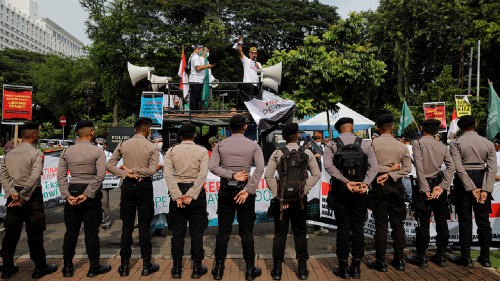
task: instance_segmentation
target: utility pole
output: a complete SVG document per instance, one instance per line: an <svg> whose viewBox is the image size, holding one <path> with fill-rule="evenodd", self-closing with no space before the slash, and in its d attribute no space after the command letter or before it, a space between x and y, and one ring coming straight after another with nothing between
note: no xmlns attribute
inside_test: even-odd
<svg viewBox="0 0 500 281"><path fill-rule="evenodd" d="M473 47L471 47L471 51L469 61L469 67L468 90L468 95L470 95L471 91L472 70L473 58Z"/></svg>
<svg viewBox="0 0 500 281"><path fill-rule="evenodd" d="M478 40L478 55L477 72L477 87L476 91L477 95L477 101L479 101L479 96L480 78L480 40Z"/></svg>
<svg viewBox="0 0 500 281"><path fill-rule="evenodd" d="M464 64L465 60L464 55L464 38L462 38L462 42L461 57L461 95L463 95L463 85L464 69Z"/></svg>
<svg viewBox="0 0 500 281"><path fill-rule="evenodd" d="M90 90L90 86L96 84L94 83L96 82L88 80L90 81L83 81L85 82L83 83L88 85L87 96L88 94L87 99L87 103L88 115L89 120L90 118L90 107L91 109L90 102L90 95L92 92L92 90Z"/></svg>

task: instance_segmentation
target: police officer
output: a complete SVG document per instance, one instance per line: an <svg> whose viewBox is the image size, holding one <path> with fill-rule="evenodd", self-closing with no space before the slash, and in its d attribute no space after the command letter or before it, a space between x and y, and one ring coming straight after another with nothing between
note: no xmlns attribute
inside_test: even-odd
<svg viewBox="0 0 500 281"><path fill-rule="evenodd" d="M208 227L207 206L206 195L204 187L208 171L209 160L208 152L204 147L196 145L194 142L196 126L190 123L184 123L178 131L178 135L182 141L179 145L174 146L167 151L165 159L164 173L171 199L169 206L170 229L173 229L172 248L173 267L171 271L173 279L178 279L182 277L182 257L184 254L185 235L188 221L191 241L191 258L193 261L193 272L190 278L197 279L208 272L207 266L201 264L204 258L203 237L204 230Z"/></svg>
<svg viewBox="0 0 500 281"><path fill-rule="evenodd" d="M367 197L366 193L369 186L377 174L379 168L375 154L373 150L367 142L362 141L360 145L362 150L366 153L368 161L368 169L362 180L358 182L347 179L338 168L334 165L333 161L335 153L339 150L335 139L327 144L325 148L324 159L325 169L333 179L331 189L335 193L334 200L334 211L337 222L337 256L339 260L339 267L335 268L334 273L341 278L347 279L351 277L359 280L361 271L360 266L361 260L364 254L364 234L363 225L366 218L367 206ZM353 119L344 117L339 119L335 124L335 128L340 134L339 138L344 145L353 144L357 138L354 136ZM351 267L348 266L348 260L350 249L352 249L352 258Z"/></svg>
<svg viewBox="0 0 500 281"><path fill-rule="evenodd" d="M450 215L449 212L447 195L450 188L455 170L455 166L448 149L445 145L435 140L434 135L437 134L441 121L434 119L429 119L424 121L422 131L423 137L419 140L415 140L413 144L413 156L417 175L419 192L416 192L415 205L415 216L418 221L418 225L416 229L416 244L417 256L407 256L407 262L423 267L428 267L426 252L430 239L429 229L430 225L431 214L434 213L434 220L436 224L437 235L436 238L437 252L431 256L431 260L441 267L446 266L445 253L449 238L449 233L447 221ZM443 175L441 168L443 161L446 166L446 173Z"/></svg>
<svg viewBox="0 0 500 281"><path fill-rule="evenodd" d="M377 118L376 123L380 136L372 140L372 147L375 153L379 167L377 177L373 182L372 189L374 202L373 213L375 221L375 239L376 261L368 261L368 267L383 272L387 272L387 267L384 261L387 245L388 217L391 225L392 230L391 235L393 239L394 257L390 263L398 270L405 270L403 252L405 245L405 232L403 222L406 216L406 211L404 187L402 181L402 177L411 172L411 159L408 148L402 143L393 138L391 134L394 127L393 123L394 119L392 115L388 114L384 114ZM401 170L391 171L392 166L402 163Z"/></svg>
<svg viewBox="0 0 500 281"><path fill-rule="evenodd" d="M456 176L454 182L454 187L456 194L456 210L459 222L459 231L461 250L461 256L450 256L450 261L457 264L467 267L473 267L472 261L470 255L470 249L472 242L472 209L474 209L474 215L477 227L478 240L481 248L480 255L477 260L483 267L490 267L489 248L492 242L492 232L490 224L489 215L491 211L491 196L495 179L496 169L496 152L493 144L485 138L480 136L475 132L476 122L474 116L468 115L460 118L458 125L464 134L450 144L450 152L455 164L456 170Z"/></svg>
<svg viewBox="0 0 500 281"><path fill-rule="evenodd" d="M63 151L59 159L57 178L62 198L67 200L64 211L64 219L66 227L66 232L64 237L63 250L64 266L62 270L64 277L72 277L74 270L72 261L75 254L75 250L82 222L84 227L86 250L90 263L90 265L87 277L92 277L111 271L111 265L99 265L100 252L99 237L99 227L102 220L102 184L104 180L106 172L106 159L103 150L91 144L92 140L95 136L93 121L84 120L77 123L75 128L77 133L80 137L80 141ZM69 170L71 177L71 183L68 183L67 175Z"/></svg>
<svg viewBox="0 0 500 281"><path fill-rule="evenodd" d="M134 125L134 129L136 133L133 137L119 144L107 164L107 170L112 174L123 179L123 183L121 187L121 193L120 216L123 223L121 241L121 265L118 270L121 276L129 276L130 266L129 260L131 256L132 235L134 227L136 212L138 213L139 231L139 241L143 263L142 276L147 276L159 270L159 264L151 262L152 248L150 232L151 221L154 215L154 198L152 181L152 177L157 170L158 160L158 150L155 145L146 139L150 134L150 127L153 121L149 118L141 117L136 120ZM115 166L123 157L123 166L120 168Z"/></svg>
<svg viewBox="0 0 500 281"><path fill-rule="evenodd" d="M247 128L245 123L246 115L238 114L230 118L229 127L233 135L219 142L212 153L209 168L211 172L221 178L221 185L218 195L218 217L219 229L217 233L215 255L216 265L212 272L214 279L218 280L222 279L229 238L232 228L235 212L237 212L237 218L239 226L239 234L242 242L243 254L246 264L246 280L253 280L262 274L260 267L255 267L255 257L253 233L254 222L256 218L255 209L255 193L264 171L264 159L260 146L243 135ZM253 162L256 168L251 178L249 174Z"/></svg>
<svg viewBox="0 0 500 281"><path fill-rule="evenodd" d="M15 148L10 151L2 160L2 170L1 183L3 187L7 201L7 212L5 226L5 235L2 242L2 248L0 252L3 260L2 278L9 278L18 271L18 266L14 264L14 253L19 240L24 223L26 223L26 229L31 259L35 262L36 267L32 276L34 278L40 278L57 270L57 265L47 265L44 247L43 231L46 230L43 196L41 188L41 177L43 170L44 154L33 146L39 139L39 124L35 123L26 123L20 127L22 142Z"/></svg>
<svg viewBox="0 0 500 281"><path fill-rule="evenodd" d="M109 196L110 188L103 188L102 191L102 212L103 218L101 223L101 227L102 227L104 231L108 231L110 228L111 223L110 216ZM103 137L97 137L95 141L96 141L96 146L101 149L102 149L105 156L105 160L107 157L111 157L112 153L108 151L106 151L107 146L107 142L105 138Z"/></svg>

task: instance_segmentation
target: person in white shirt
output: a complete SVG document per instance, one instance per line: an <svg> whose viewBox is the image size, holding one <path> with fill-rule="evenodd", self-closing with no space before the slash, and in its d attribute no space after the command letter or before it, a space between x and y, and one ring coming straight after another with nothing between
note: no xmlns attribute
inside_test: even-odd
<svg viewBox="0 0 500 281"><path fill-rule="evenodd" d="M241 61L242 61L244 73L243 82L248 83L255 83L253 84L243 84L242 89L249 95L255 97L260 98L258 87L259 79L257 72L257 70L262 68L261 64L256 61L257 57L257 47L251 47L249 51L249 57L245 56L243 52L242 41L241 35L238 39L238 50Z"/></svg>
<svg viewBox="0 0 500 281"><path fill-rule="evenodd" d="M497 133L495 137L492 141L495 147L497 159L497 170L495 178L495 181L500 181L500 133Z"/></svg>
<svg viewBox="0 0 500 281"><path fill-rule="evenodd" d="M208 68L209 70L213 66L209 64L205 65L205 58L207 54L206 48L199 44L196 44L193 53L189 60L191 64L191 72L189 76L190 88L190 99L189 103L190 110L198 110L199 108L198 104L200 100L203 87L204 80L205 74L204 70ZM202 56L198 55L203 52Z"/></svg>
<svg viewBox="0 0 500 281"><path fill-rule="evenodd" d="M405 176L403 178L403 183L405 187L405 193L407 197L407 201L411 202L412 195L412 191L411 178L415 179L417 178L416 174L416 170L414 165L413 154L413 146L412 142L415 140L417 135L415 131L411 129L407 129L404 133L404 137L402 138L402 142L407 146L410 153L412 163L411 168L411 172Z"/></svg>

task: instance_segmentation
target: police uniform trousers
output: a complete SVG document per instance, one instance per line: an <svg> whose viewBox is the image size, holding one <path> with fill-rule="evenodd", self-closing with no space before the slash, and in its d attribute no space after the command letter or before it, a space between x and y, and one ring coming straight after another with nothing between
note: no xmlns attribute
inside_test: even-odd
<svg viewBox="0 0 500 281"><path fill-rule="evenodd" d="M204 84L200 83L190 83L190 93L189 104L190 110L199 110L199 102L201 98L202 90Z"/></svg>
<svg viewBox="0 0 500 281"><path fill-rule="evenodd" d="M375 221L375 250L381 252L386 252L387 246L388 216L392 230L391 235L393 239L393 249L404 249L405 245L405 233L403 221L406 217L406 210L404 186L400 178L394 182L390 176L382 185L377 184L376 179L374 180L372 185L373 207L373 214Z"/></svg>
<svg viewBox="0 0 500 281"><path fill-rule="evenodd" d="M338 258L343 260L348 259L351 248L353 258L361 259L364 254L364 233L363 226L366 219L367 211L367 194L356 194L349 191L346 186L337 181L334 187L338 191L334 197L334 212L337 225L337 249L336 253Z"/></svg>
<svg viewBox="0 0 500 281"><path fill-rule="evenodd" d="M75 250L77 244L82 222L83 222L84 228L86 251L89 259L99 259L100 255L99 233L99 229L102 219L102 191L97 191L94 198L87 198L87 200L75 206L71 206L67 201L64 210L64 219L66 227L66 232L64 236L63 253L63 257L65 260L74 258Z"/></svg>
<svg viewBox="0 0 500 281"><path fill-rule="evenodd" d="M235 213L238 222L239 230L239 235L242 243L243 251L243 256L246 261L253 261L255 258L254 243L253 230L256 217L255 208L255 195L249 194L247 198L243 204L237 204L234 198L238 192L234 191L228 192L220 191L218 197L218 207L217 211L218 215L218 221L219 227L216 239L215 259L220 260L225 260L227 253L227 248L233 225Z"/></svg>
<svg viewBox="0 0 500 281"><path fill-rule="evenodd" d="M491 193L484 204L478 203L470 191L466 191L461 180L455 175L454 186L456 194L456 211L459 223L459 239L461 247L471 247L473 238L472 237L472 219L475 218L479 243L481 247L489 248L492 243L492 231L489 219L489 215L491 212ZM469 170L467 173L478 189L482 187L485 171L483 170ZM473 215L472 209L475 211Z"/></svg>
<svg viewBox="0 0 500 281"><path fill-rule="evenodd" d="M169 228L173 231L173 236L171 240L172 247L171 250L173 259L181 259L184 254L185 237L187 229L187 224L189 221L189 229L191 241L191 259L196 262L201 262L204 258L205 252L203 246L203 235L205 230L208 226L207 205L205 189L202 189L196 200L193 199L190 204L185 204L185 208L179 208L174 200L171 199L169 207ZM178 183L179 188L184 195L194 183Z"/></svg>
<svg viewBox="0 0 500 281"><path fill-rule="evenodd" d="M283 210L283 215L280 220L280 205L278 199L273 199L271 203L273 211L275 233L273 241L273 259L278 260L283 260L285 251L287 236L290 225L291 225L295 245L296 255L298 262L305 262L309 259L306 235L307 200L307 196L303 196L302 205L300 201L293 202L289 202L289 207Z"/></svg>
<svg viewBox="0 0 500 281"><path fill-rule="evenodd" d="M37 187L28 201L19 207L7 207L7 212L5 226L5 235L2 244L2 248L0 252L3 259L4 266L13 266L14 264L13 259L17 245L19 241L24 222L26 222L26 231L28 240L28 244L30 252L30 257L35 263L38 268L46 264L46 256L44 248L44 244L43 233L46 229L45 217L43 201L43 196L41 191L41 187ZM12 202L12 198L10 196L7 201L6 206Z"/></svg>
<svg viewBox="0 0 500 281"><path fill-rule="evenodd" d="M138 216L139 232L139 244L141 248L141 257L144 259L150 259L152 254L152 248L150 230L151 221L154 215L154 198L152 180L150 177L143 178L140 182L138 180L129 178L125 179L121 187L120 217L123 222L121 240L121 247L120 256L123 258L130 259L132 251L131 247L133 240L132 236L134 229L135 220L137 211Z"/></svg>

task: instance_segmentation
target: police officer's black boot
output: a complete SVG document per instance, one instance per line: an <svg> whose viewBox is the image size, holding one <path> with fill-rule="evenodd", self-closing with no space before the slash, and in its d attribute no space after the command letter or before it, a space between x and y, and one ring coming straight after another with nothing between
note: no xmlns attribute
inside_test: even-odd
<svg viewBox="0 0 500 281"><path fill-rule="evenodd" d="M38 265L36 266L34 271L32 275L32 278L40 278L46 275L53 273L57 271L58 267L56 264L48 265L49 264L45 264L40 266Z"/></svg>
<svg viewBox="0 0 500 281"><path fill-rule="evenodd" d="M261 268L259 267L255 267L255 261L253 260L249 261L246 261L246 269L245 280L253 280L258 277L261 276L262 272Z"/></svg>
<svg viewBox="0 0 500 281"><path fill-rule="evenodd" d="M376 259L375 261L369 260L367 263L368 268L380 271L381 272L387 272L388 270L385 261L385 252L381 252L377 251L376 254Z"/></svg>
<svg viewBox="0 0 500 281"><path fill-rule="evenodd" d="M223 276L225 267L224 262L224 260L216 260L216 264L212 271L213 279L216 280L221 280Z"/></svg>
<svg viewBox="0 0 500 281"><path fill-rule="evenodd" d="M416 265L422 268L430 267L429 266L426 256L426 250L417 249L417 254L413 256L414 255L408 255L406 259L408 263Z"/></svg>
<svg viewBox="0 0 500 281"><path fill-rule="evenodd" d="M338 258L339 266L334 269L334 274L339 277L343 279L350 279L350 273L348 261L347 257L346 259L344 259Z"/></svg>
<svg viewBox="0 0 500 281"><path fill-rule="evenodd" d="M73 277L74 269L72 261L72 259L64 259L64 267L62 269L63 277Z"/></svg>
<svg viewBox="0 0 500 281"><path fill-rule="evenodd" d="M182 276L182 258L177 258L173 260L173 266L171 270L171 274L173 279L180 279Z"/></svg>
<svg viewBox="0 0 500 281"><path fill-rule="evenodd" d="M121 277L124 277L129 276L130 269L130 265L129 260L128 258L121 258L121 265L119 267L118 272L119 272Z"/></svg>
<svg viewBox="0 0 500 281"><path fill-rule="evenodd" d="M198 279L208 272L208 268L206 265L202 265L202 262L200 261L194 261L193 267L193 271L191 277L193 279Z"/></svg>
<svg viewBox="0 0 500 281"><path fill-rule="evenodd" d="M481 266L486 267L491 267L490 258L490 254L489 247L481 247L480 256L477 258L477 262L481 264Z"/></svg>
<svg viewBox="0 0 500 281"><path fill-rule="evenodd" d="M391 265L393 265L394 266L396 270L401 270L401 271L405 270L404 260L403 249L395 249L393 259L391 259Z"/></svg>
<svg viewBox="0 0 500 281"><path fill-rule="evenodd" d="M461 254L460 256L456 256L454 255L449 257L450 261L451 262L465 267L470 268L474 267L470 254L470 247L462 247L461 250Z"/></svg>
<svg viewBox="0 0 500 281"><path fill-rule="evenodd" d="M431 256L430 260L436 264L441 267L446 267L447 265L445 255L445 249L443 248L438 248L436 252L436 253L431 254Z"/></svg>
<svg viewBox="0 0 500 281"><path fill-rule="evenodd" d="M95 259L90 259L90 263L89 270L87 276L88 277L94 277L100 274L103 274L109 272L111 269L111 265L107 264L108 265L100 265L99 262L99 258Z"/></svg>
<svg viewBox="0 0 500 281"><path fill-rule="evenodd" d="M18 265L15 265L13 259L14 258L10 259L4 258L4 260L2 270L2 274L1 278L10 278L13 274L17 273L19 269Z"/></svg>
<svg viewBox="0 0 500 281"><path fill-rule="evenodd" d="M360 270L361 259L352 257L351 261L350 272L351 278L356 279L360 279L361 268Z"/></svg>
<svg viewBox="0 0 500 281"><path fill-rule="evenodd" d="M307 280L309 275L309 271L307 268L307 262L305 261L300 261L298 264L298 274L297 276L299 280Z"/></svg>
<svg viewBox="0 0 500 281"><path fill-rule="evenodd" d="M283 261L281 260L274 260L274 264L273 268L271 272L271 276L273 280L281 280L282 270L282 265Z"/></svg>
<svg viewBox="0 0 500 281"><path fill-rule="evenodd" d="M159 264L151 262L151 258L143 258L143 269L141 274L142 276L146 276L150 275L155 272L159 271Z"/></svg>

